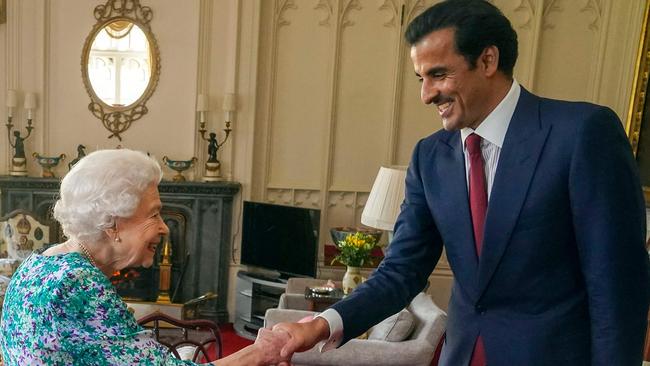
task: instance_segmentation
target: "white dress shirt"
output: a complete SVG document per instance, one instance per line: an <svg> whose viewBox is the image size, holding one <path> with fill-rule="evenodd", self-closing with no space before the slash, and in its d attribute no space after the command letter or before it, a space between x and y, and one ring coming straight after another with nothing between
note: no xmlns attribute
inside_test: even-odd
<svg viewBox="0 0 650 366"><path fill-rule="evenodd" d="M469 174L470 170L469 161L469 155L467 151L465 143L467 136L474 133L482 137L481 146L487 186L488 203L494 179L500 154L508 127L521 93L521 88L517 81L513 80L510 90L493 111L480 124L476 130L468 127L461 129L460 133L465 159L466 181L469 190ZM328 309L317 316L325 319L329 323L330 335L328 340L321 342L320 347L321 352L337 348L341 343L343 336L343 322L339 313L333 309Z"/></svg>

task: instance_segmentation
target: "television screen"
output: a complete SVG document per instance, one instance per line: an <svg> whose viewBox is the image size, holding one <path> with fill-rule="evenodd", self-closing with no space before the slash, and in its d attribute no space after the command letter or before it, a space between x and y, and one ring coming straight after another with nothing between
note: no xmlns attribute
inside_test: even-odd
<svg viewBox="0 0 650 366"><path fill-rule="evenodd" d="M243 211L241 260L242 264L255 266L276 271L285 276L306 276L315 277L317 269L317 254L320 219L320 210L255 202L244 201Z"/></svg>

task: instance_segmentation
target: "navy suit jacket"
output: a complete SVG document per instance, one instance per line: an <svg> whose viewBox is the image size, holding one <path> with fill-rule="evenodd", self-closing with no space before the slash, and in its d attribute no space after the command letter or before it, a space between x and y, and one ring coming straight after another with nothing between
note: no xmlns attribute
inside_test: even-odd
<svg viewBox="0 0 650 366"><path fill-rule="evenodd" d="M645 334L649 294L648 254L644 249L646 229L645 205L634 158L619 119L610 109L587 103L559 101L537 97L523 89L504 140L489 201L481 259L476 256L469 207L464 158L459 132L440 131L418 142L406 177L406 196L395 227L395 234L385 259L371 277L349 297L333 306L344 319L344 342L358 335L377 322L402 308L424 287L444 248L455 278L448 310L447 333L440 364L446 366L467 366L478 334L482 336L489 366L536 365L640 365Z"/></svg>

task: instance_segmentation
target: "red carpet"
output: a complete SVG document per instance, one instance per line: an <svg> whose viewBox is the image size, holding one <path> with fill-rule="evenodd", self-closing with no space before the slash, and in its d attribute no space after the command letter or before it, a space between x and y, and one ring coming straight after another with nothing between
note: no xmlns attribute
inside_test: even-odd
<svg viewBox="0 0 650 366"><path fill-rule="evenodd" d="M253 341L239 336L235 331L232 323L226 323L224 324L220 324L219 326L221 334L223 351L223 357L227 356L249 345L253 344Z"/></svg>

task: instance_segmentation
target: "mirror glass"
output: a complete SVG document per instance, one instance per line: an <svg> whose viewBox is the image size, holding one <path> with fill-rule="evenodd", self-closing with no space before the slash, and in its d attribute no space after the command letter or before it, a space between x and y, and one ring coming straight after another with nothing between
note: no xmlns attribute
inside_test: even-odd
<svg viewBox="0 0 650 366"><path fill-rule="evenodd" d="M137 101L145 92L151 80L151 60L150 43L146 35L138 25L128 20L117 20L110 23L99 30L93 39L88 58L87 70L90 83L97 97L108 106L119 107L129 106Z"/></svg>

